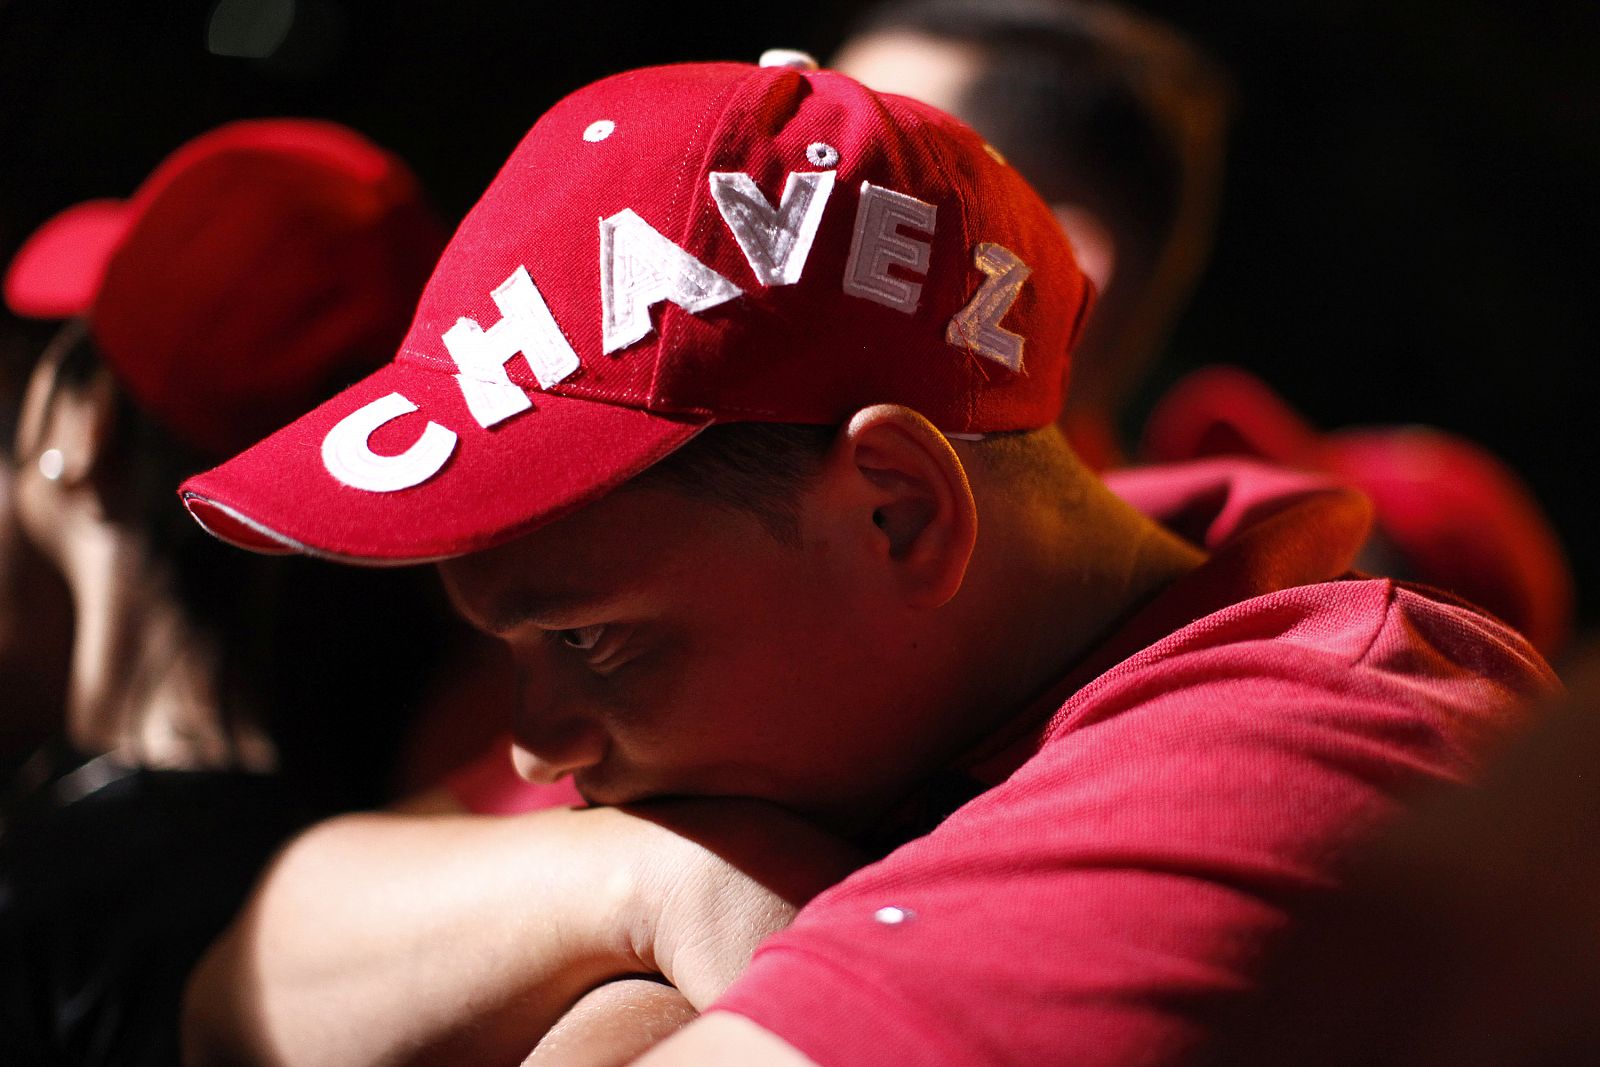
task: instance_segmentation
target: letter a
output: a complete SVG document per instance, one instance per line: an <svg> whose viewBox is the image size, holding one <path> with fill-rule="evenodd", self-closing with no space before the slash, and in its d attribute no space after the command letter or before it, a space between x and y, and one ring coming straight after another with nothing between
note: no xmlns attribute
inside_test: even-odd
<svg viewBox="0 0 1600 1067"><path fill-rule="evenodd" d="M665 299L687 312L698 313L743 294L737 286L668 240L630 208L599 222L603 352L615 352L645 337L653 328L649 309Z"/></svg>

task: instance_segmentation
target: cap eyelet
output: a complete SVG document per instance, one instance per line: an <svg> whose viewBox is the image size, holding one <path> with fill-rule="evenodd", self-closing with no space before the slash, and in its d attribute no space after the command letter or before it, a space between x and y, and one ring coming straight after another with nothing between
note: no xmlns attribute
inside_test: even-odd
<svg viewBox="0 0 1600 1067"><path fill-rule="evenodd" d="M826 168L833 168L837 166L840 160L840 155L837 149L829 144L820 141L811 143L806 150L806 156L809 162L816 166Z"/></svg>
<svg viewBox="0 0 1600 1067"><path fill-rule="evenodd" d="M610 119L600 119L590 124L583 132L583 138L586 142L595 143L606 139L615 131L615 123Z"/></svg>

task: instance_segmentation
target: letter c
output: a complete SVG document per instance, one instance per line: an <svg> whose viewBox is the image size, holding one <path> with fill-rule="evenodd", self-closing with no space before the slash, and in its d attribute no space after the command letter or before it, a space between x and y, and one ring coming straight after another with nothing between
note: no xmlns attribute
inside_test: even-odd
<svg viewBox="0 0 1600 1067"><path fill-rule="evenodd" d="M322 459L325 467L332 476L345 485L370 492L384 493L397 491L421 484L436 474L453 453L457 440L455 433L431 421L415 443L399 455L385 456L373 452L368 443L371 435L382 425L417 410L417 406L398 393L391 393L366 405L344 418L329 431L322 444Z"/></svg>

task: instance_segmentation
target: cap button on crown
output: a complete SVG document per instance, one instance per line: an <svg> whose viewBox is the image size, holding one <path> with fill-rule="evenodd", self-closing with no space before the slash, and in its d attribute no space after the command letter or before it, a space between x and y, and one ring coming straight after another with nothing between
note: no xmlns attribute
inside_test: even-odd
<svg viewBox="0 0 1600 1067"><path fill-rule="evenodd" d="M759 67L786 68L804 72L819 70L819 64L815 58L805 52L789 49L767 49L759 58Z"/></svg>

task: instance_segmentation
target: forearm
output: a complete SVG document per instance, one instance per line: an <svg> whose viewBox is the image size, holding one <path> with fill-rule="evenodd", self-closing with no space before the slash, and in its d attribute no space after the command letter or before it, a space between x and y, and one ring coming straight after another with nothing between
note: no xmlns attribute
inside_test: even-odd
<svg viewBox="0 0 1600 1067"><path fill-rule="evenodd" d="M686 998L671 985L645 978L626 978L604 984L588 993L548 1032L522 1067L622 1067L698 1016Z"/></svg>
<svg viewBox="0 0 1600 1067"><path fill-rule="evenodd" d="M553 811L511 818L350 816L317 826L292 843L273 866L242 916L206 957L191 979L184 1019L185 1057L192 1063L314 1064L517 1062L587 988L636 969L630 932L613 917L623 911L627 859L610 846L609 824L624 816L601 808L594 811Z"/></svg>

